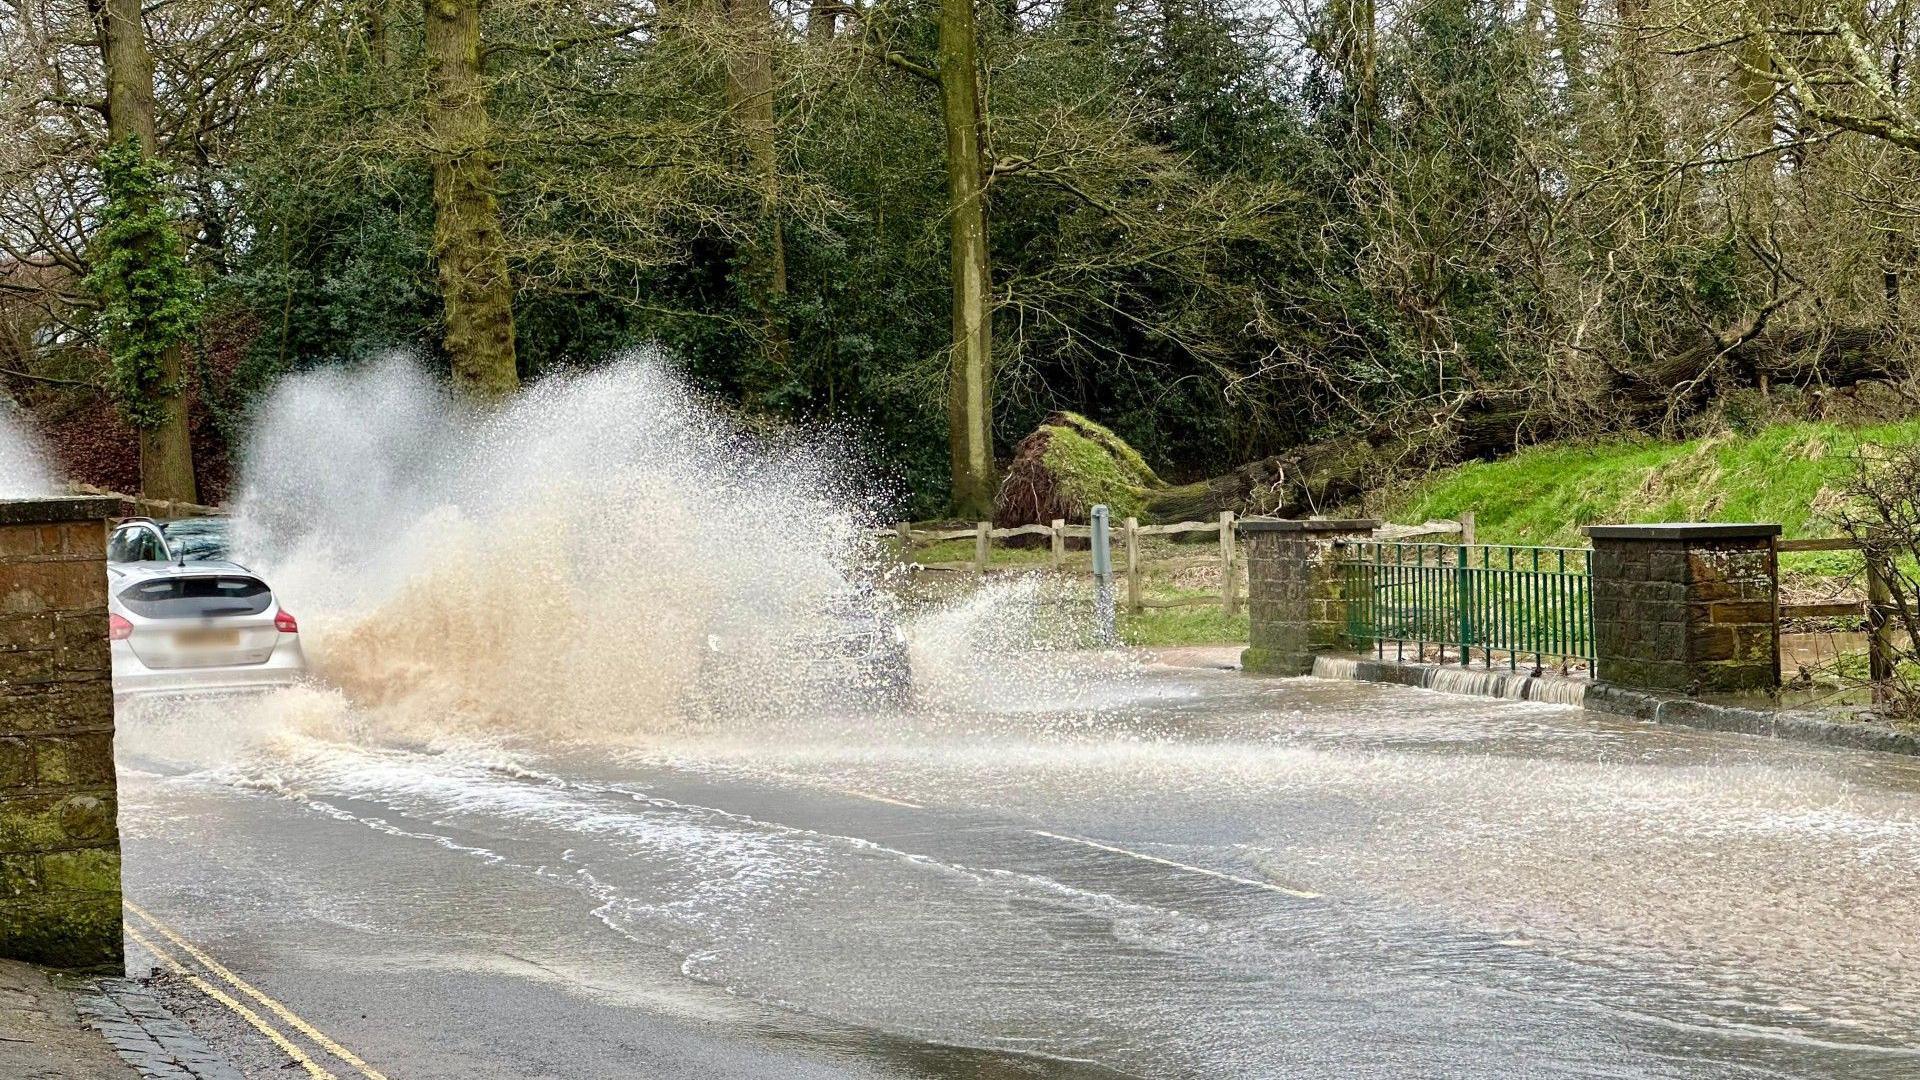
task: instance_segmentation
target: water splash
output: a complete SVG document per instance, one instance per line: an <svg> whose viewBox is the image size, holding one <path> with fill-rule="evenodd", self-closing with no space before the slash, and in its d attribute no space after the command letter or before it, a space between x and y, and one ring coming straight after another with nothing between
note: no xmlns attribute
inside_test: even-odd
<svg viewBox="0 0 1920 1080"><path fill-rule="evenodd" d="M237 548L300 617L316 674L395 733L462 729L585 736L740 726L757 733L814 717L823 690L792 658L831 627L826 611L839 599L897 571L873 535L875 494L836 431L753 429L686 387L657 356L636 353L591 373L548 378L491 412L464 404L405 358L296 376L282 383L257 413L235 506ZM1033 585L993 586L909 622L917 682L926 701L971 706L1066 698L1087 688L1086 673L1035 646L1060 621L1031 604ZM725 639L726 662L715 662L710 642Z"/></svg>
<svg viewBox="0 0 1920 1080"><path fill-rule="evenodd" d="M57 486L43 447L24 419L10 403L0 399L0 498L22 498L57 494Z"/></svg>
<svg viewBox="0 0 1920 1080"><path fill-rule="evenodd" d="M235 508L237 548L271 576L280 595L303 618L317 672L359 704L382 707L395 722L579 732L662 724L711 669L703 654L710 635L723 632L741 655L770 652L807 631L833 597L852 589L873 562L864 490L848 480L844 447L828 433L753 433L677 381L657 358L637 354L589 374L548 378L493 412L465 406L405 359L290 378L264 403L251 441ZM753 701L787 700L776 671L754 686L723 687Z"/></svg>
<svg viewBox="0 0 1920 1080"><path fill-rule="evenodd" d="M1132 681L1141 668L1138 660L1122 652L1092 652L1079 647L1092 639L1092 609L1085 592L1067 587L1036 572L989 582L922 613L915 621L913 657L915 673L921 677L925 704L954 712L1040 715L1101 707L1104 689Z"/></svg>

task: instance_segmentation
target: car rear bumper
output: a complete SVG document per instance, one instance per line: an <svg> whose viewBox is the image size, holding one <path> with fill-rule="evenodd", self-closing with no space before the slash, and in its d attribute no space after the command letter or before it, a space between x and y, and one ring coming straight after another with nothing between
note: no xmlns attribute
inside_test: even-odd
<svg viewBox="0 0 1920 1080"><path fill-rule="evenodd" d="M116 704L147 698L260 693L297 683L306 674L306 664L297 640L281 642L267 661L252 665L194 668L160 669L148 668L120 642L114 642L113 688Z"/></svg>

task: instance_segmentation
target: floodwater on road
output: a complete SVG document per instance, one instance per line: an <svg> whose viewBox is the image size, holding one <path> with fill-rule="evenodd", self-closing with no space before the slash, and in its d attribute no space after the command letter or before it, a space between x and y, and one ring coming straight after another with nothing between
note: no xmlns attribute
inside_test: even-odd
<svg viewBox="0 0 1920 1080"><path fill-rule="evenodd" d="M280 995L394 1077L653 1076L1467 1076L1908 1077L1920 1067L1920 762L1613 721L1572 709L1451 697L1403 688L1113 664L1075 680L1031 680L1025 693L939 693L905 713L827 710L784 721L688 724L613 740L355 729L320 691L123 719L121 743L129 895Z"/></svg>

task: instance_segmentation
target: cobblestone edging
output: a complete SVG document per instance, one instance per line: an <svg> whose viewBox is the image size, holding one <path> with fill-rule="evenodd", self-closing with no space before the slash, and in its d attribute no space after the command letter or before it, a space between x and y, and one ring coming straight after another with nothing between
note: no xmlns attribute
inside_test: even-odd
<svg viewBox="0 0 1920 1080"><path fill-rule="evenodd" d="M1920 736L1875 724L1831 719L1821 714L1802 710L1757 708L1665 697L1602 684L1589 689L1585 707L1596 711L1643 720L1709 730L1764 736L1820 745L1920 756Z"/></svg>
<svg viewBox="0 0 1920 1080"><path fill-rule="evenodd" d="M160 1004L157 998L135 981L126 979L101 979L77 995L75 1005L81 1017L104 1036L113 1049L146 1080L246 1080L245 1076Z"/></svg>
<svg viewBox="0 0 1920 1080"><path fill-rule="evenodd" d="M1818 745L1920 756L1920 735L1873 724L1838 720L1804 710L1753 707L1692 700L1550 675L1530 676L1365 658L1323 656L1316 659L1313 674L1317 677L1377 682L1493 698L1573 705L1599 713L1662 724L1775 738Z"/></svg>

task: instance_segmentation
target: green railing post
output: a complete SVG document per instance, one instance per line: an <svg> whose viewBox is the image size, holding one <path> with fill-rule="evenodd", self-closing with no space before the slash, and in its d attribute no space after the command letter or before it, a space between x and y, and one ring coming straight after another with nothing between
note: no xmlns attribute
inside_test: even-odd
<svg viewBox="0 0 1920 1080"><path fill-rule="evenodd" d="M1471 611L1469 549L1463 545L1458 548L1456 564L1456 598L1459 622L1460 661L1463 667L1470 665L1473 624Z"/></svg>

